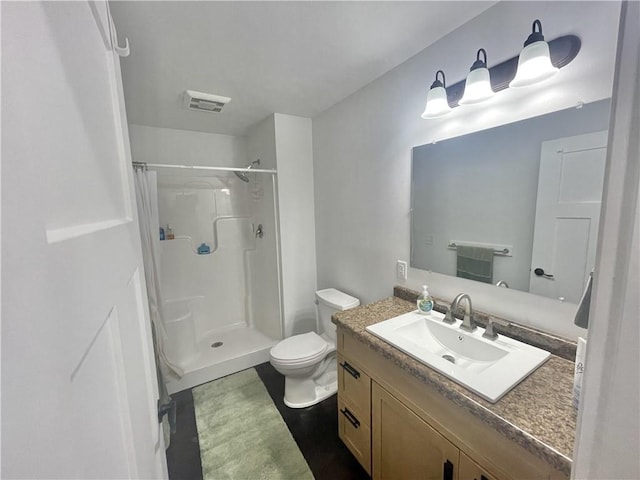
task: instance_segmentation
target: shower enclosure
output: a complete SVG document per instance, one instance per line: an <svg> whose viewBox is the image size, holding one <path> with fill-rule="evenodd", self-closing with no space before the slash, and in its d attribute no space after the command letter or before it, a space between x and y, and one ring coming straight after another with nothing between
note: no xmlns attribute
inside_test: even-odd
<svg viewBox="0 0 640 480"><path fill-rule="evenodd" d="M159 241L157 262L166 336L163 349L167 359L181 370L181 377L170 375L166 384L170 394L269 360L269 349L283 337L278 249L276 200L276 176L274 171L260 169L257 159L244 170L212 167L200 169L147 165L157 171L159 226L164 229L164 240Z"/></svg>

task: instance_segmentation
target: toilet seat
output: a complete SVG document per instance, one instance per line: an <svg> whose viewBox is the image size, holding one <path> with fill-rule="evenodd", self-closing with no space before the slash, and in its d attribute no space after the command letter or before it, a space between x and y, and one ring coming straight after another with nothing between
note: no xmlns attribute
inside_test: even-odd
<svg viewBox="0 0 640 480"><path fill-rule="evenodd" d="M282 365L298 365L317 362L323 358L329 348L329 344L320 336L314 332L301 334L290 337L280 342L271 349L270 355L272 359Z"/></svg>

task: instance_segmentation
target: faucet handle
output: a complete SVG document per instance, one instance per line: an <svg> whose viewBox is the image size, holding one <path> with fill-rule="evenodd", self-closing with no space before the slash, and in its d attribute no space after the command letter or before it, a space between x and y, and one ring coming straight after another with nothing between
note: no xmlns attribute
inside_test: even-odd
<svg viewBox="0 0 640 480"><path fill-rule="evenodd" d="M456 320L452 308L449 308L446 313L443 319L443 322L449 324L454 324Z"/></svg>
<svg viewBox="0 0 640 480"><path fill-rule="evenodd" d="M495 340L498 338L498 334L496 333L494 328L496 324L503 326L507 326L511 323L493 318L490 318L487 325L485 331L482 336L490 340Z"/></svg>

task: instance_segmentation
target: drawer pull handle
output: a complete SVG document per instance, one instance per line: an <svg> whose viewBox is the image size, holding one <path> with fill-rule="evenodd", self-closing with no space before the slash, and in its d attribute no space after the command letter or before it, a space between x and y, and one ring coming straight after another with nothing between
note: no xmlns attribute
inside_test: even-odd
<svg viewBox="0 0 640 480"><path fill-rule="evenodd" d="M357 380L360 376L360 373L355 368L345 361L339 365Z"/></svg>
<svg viewBox="0 0 640 480"><path fill-rule="evenodd" d="M454 468L453 463L448 460L446 460L443 466L443 480L453 480L453 476Z"/></svg>
<svg viewBox="0 0 640 480"><path fill-rule="evenodd" d="M349 421L356 429L360 427L360 423L354 415L345 407L344 410L340 410L340 411Z"/></svg>

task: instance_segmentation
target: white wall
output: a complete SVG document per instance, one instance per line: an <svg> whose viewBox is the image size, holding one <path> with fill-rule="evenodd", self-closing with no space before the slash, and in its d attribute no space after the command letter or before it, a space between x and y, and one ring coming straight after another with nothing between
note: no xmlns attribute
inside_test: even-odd
<svg viewBox="0 0 640 480"><path fill-rule="evenodd" d="M314 294L316 287L316 264L313 183L312 132L311 119L281 114L273 114L251 129L247 138L247 145L250 158L260 158L262 168L278 168L276 200L278 209L279 260L268 258L268 264L263 266L263 273L258 273L254 284L267 291L278 287L272 279L265 276L270 268L280 268L282 280L281 296L284 336L315 330L315 317ZM263 242L258 243L277 241L274 232L276 227L269 222ZM254 308L262 308L265 300L260 292L254 292Z"/></svg>
<svg viewBox="0 0 640 480"><path fill-rule="evenodd" d="M132 155L133 160L138 162L192 165L234 167L245 167L248 163L245 142L243 137L146 126L131 124L129 127ZM198 112L192 112L193 115L206 115L206 113Z"/></svg>
<svg viewBox="0 0 640 480"><path fill-rule="evenodd" d="M611 2L501 2L338 104L313 119L314 167L318 269L318 287L339 287L368 303L390 295L395 283L395 260L409 258L411 147L574 106L580 101L587 103L610 97L611 93L619 4ZM443 119L421 120L427 91L438 69L445 69L450 85L464 78L479 46L487 49L489 65L517 55L536 17L541 19L545 36L548 40L567 34L577 34L582 40L582 50L573 62L561 70L553 80L527 89L502 91L487 108L481 105L461 107ZM476 307L573 338L584 331L572 325L575 305L432 273L410 268L407 285L414 288L427 281L433 294L450 299L461 290L470 293Z"/></svg>
<svg viewBox="0 0 640 480"><path fill-rule="evenodd" d="M316 330L314 296L316 288L316 256L313 181L312 126L311 119L288 115L274 114L278 177L278 193L283 291L283 307L285 322L285 336Z"/></svg>

